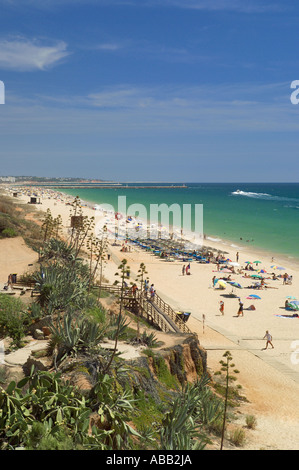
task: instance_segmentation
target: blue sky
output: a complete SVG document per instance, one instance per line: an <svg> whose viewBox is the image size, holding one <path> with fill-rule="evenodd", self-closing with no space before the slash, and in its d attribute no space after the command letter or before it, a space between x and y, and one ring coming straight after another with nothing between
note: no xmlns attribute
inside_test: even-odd
<svg viewBox="0 0 299 470"><path fill-rule="evenodd" d="M181 182L240 181L299 181L299 106L291 103L291 82L299 79L298 35L299 5L295 0L0 0L0 79L5 83L5 104L0 106L0 135L1 175L68 176L123 181L176 181Z"/></svg>

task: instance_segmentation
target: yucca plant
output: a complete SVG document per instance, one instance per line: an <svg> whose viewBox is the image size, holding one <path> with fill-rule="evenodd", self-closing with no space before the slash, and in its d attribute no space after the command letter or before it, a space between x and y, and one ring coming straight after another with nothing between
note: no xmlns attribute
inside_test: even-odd
<svg viewBox="0 0 299 470"><path fill-rule="evenodd" d="M156 335L152 332L148 333L145 331L144 331L141 336L141 343L146 345L149 347L155 347L158 345L158 341Z"/></svg>
<svg viewBox="0 0 299 470"><path fill-rule="evenodd" d="M100 325L90 320L85 315L74 315L69 311L64 314L62 318L59 318L55 325L53 323L49 326L51 333L51 337L49 341L48 351L50 354L54 354L55 363L56 365L61 362L68 356L77 356L79 352L93 351L97 347L104 337L106 333L106 325Z"/></svg>
<svg viewBox="0 0 299 470"><path fill-rule="evenodd" d="M70 305L82 307L86 304L88 287L88 276L84 275L85 273L74 269L70 269L66 266L53 265L51 266L41 266L40 271L33 274L33 276L36 284L35 289L38 293L37 301L50 315L56 310L62 310Z"/></svg>
<svg viewBox="0 0 299 470"><path fill-rule="evenodd" d="M202 412L203 404L209 397L206 393L206 388L210 378L204 376L194 384L187 383L183 388L181 392L173 402L170 410L166 414L160 430L160 446L161 450L203 450L208 442L208 438L203 431ZM217 408L212 408L208 416L208 420L214 420L218 412Z"/></svg>
<svg viewBox="0 0 299 470"><path fill-rule="evenodd" d="M130 323L124 315L118 315L120 316L110 317L110 319L109 328L107 332L107 337L110 339L115 340L117 336L120 340L125 334Z"/></svg>
<svg viewBox="0 0 299 470"><path fill-rule="evenodd" d="M118 268L118 272L115 273L116 276L120 276L121 281L116 280L115 282L116 286L120 282L120 288L119 309L119 313L117 317L117 325L115 335L115 342L114 349L109 362L108 363L105 372L108 373L110 367L116 354L117 350L117 345L120 331L123 321L122 312L123 314L123 307L124 297L126 289L126 282L130 277L130 268L127 263L127 259L123 259L121 263Z"/></svg>
<svg viewBox="0 0 299 470"><path fill-rule="evenodd" d="M75 253L72 247L67 243L65 241L54 238L50 238L44 245L42 250L40 254L40 260L45 261L53 260L63 262L69 262L74 261Z"/></svg>

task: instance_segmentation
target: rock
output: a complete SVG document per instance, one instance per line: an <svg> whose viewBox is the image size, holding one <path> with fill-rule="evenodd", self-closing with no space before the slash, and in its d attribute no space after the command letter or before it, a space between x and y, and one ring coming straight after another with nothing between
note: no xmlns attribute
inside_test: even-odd
<svg viewBox="0 0 299 470"><path fill-rule="evenodd" d="M52 319L51 315L48 315L39 320L31 325L28 330L30 335L31 334L33 335L35 330L38 329L42 330L43 327L48 325L51 324Z"/></svg>
<svg viewBox="0 0 299 470"><path fill-rule="evenodd" d="M51 331L49 327L45 326L43 326L42 329L42 331L44 335L44 337L49 337L51 335Z"/></svg>
<svg viewBox="0 0 299 470"><path fill-rule="evenodd" d="M35 329L33 333L33 337L38 340L44 340L44 335L43 331L39 329Z"/></svg>
<svg viewBox="0 0 299 470"><path fill-rule="evenodd" d="M47 358L38 360L30 356L27 360L25 364L23 365L23 369L25 376L30 375L31 369L33 365L35 369L36 370L41 371L45 371L48 369L49 363L49 359Z"/></svg>
<svg viewBox="0 0 299 470"><path fill-rule="evenodd" d="M23 348L17 350L7 355L5 355L5 363L10 366L15 366L19 365L21 366L26 363L27 359L31 356L32 351L39 350L43 347L46 349L47 347L47 341L44 341L42 345L40 342L32 341L34 342L31 342Z"/></svg>

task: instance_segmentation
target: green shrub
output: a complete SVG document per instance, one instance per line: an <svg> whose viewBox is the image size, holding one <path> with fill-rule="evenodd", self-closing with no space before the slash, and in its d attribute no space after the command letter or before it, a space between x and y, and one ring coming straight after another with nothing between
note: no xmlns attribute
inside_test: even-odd
<svg viewBox="0 0 299 470"><path fill-rule="evenodd" d="M96 307L86 309L84 313L98 323L103 324L106 322L106 310L101 306L94 306Z"/></svg>
<svg viewBox="0 0 299 470"><path fill-rule="evenodd" d="M151 349L147 349L143 351L147 356L152 357L153 363L152 363L155 373L158 377L159 381L166 385L167 388L174 389L178 389L179 385L179 383L177 379L174 375L172 375L166 363L164 358L159 354L155 354Z"/></svg>
<svg viewBox="0 0 299 470"><path fill-rule="evenodd" d="M12 228L5 228L1 233L1 237L8 238L12 238L17 236L18 235L16 231Z"/></svg>
<svg viewBox="0 0 299 470"><path fill-rule="evenodd" d="M18 347L21 345L21 341L26 333L26 329L28 322L28 315L24 306L20 299L13 298L4 294L0 294L0 335L4 337L7 336L13 340L13 344Z"/></svg>
<svg viewBox="0 0 299 470"><path fill-rule="evenodd" d="M73 444L72 439L68 436L66 431L62 428L52 435L49 430L47 426L40 422L34 422L28 436L25 446L27 450L73 450Z"/></svg>

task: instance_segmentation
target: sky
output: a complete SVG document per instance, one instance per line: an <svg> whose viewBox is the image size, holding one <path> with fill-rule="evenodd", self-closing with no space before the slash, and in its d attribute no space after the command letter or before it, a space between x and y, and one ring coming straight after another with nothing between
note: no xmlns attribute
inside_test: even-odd
<svg viewBox="0 0 299 470"><path fill-rule="evenodd" d="M299 19L299 3L294 0L0 0L0 78L5 88L5 103L0 105L0 176L17 176L75 177L116 181L203 182L299 182L299 104L291 98L299 87L298 29Z"/></svg>

